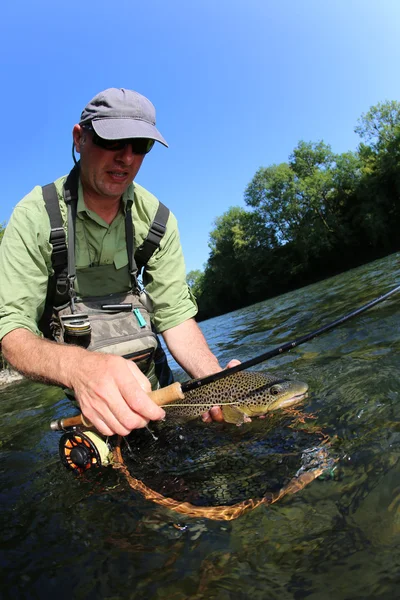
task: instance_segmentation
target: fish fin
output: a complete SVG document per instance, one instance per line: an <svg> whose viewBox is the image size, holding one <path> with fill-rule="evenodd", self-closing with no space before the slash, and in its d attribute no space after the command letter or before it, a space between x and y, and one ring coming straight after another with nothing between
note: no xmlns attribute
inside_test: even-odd
<svg viewBox="0 0 400 600"><path fill-rule="evenodd" d="M252 421L236 406L232 405L221 406L224 420L229 423L233 423L239 426L246 422Z"/></svg>

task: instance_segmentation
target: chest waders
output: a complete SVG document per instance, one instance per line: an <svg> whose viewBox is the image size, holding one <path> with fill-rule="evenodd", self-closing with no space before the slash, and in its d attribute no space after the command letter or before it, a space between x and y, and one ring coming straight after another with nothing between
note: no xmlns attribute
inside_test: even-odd
<svg viewBox="0 0 400 600"><path fill-rule="evenodd" d="M149 259L158 247L165 232L169 210L160 202L153 222L141 247L134 251L134 232L131 208L127 206L125 214L125 229L130 285L128 290L126 268L116 270L113 264L93 266L76 270L75 255L75 240L79 175L79 162L69 174L64 185L63 194L67 209L68 244L61 214L56 187L53 182L43 187L43 195L51 226L50 242L53 248L52 255L53 276L49 278L48 288L44 313L39 325L45 337L64 343L79 345L89 350L117 355L134 361L150 380L153 389L171 383L173 378L163 350L151 322L151 302L138 283L138 272L144 270ZM91 290L106 290L100 296Z"/></svg>

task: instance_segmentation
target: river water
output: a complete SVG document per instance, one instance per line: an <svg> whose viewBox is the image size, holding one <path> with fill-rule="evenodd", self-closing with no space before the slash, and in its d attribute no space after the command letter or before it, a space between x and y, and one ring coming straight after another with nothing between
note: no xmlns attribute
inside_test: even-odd
<svg viewBox="0 0 400 600"><path fill-rule="evenodd" d="M23 381L0 388L2 418L0 426L1 568L0 597L18 599L52 597L81 599L254 599L391 599L399 596L400 584L400 327L399 311L400 293L335 329L259 367L258 370L278 371L308 382L310 391L303 407L331 437L335 467L294 495L289 495L271 506L263 505L231 522L185 517L146 500L129 486L114 469L107 468L79 477L63 468L58 457L59 434L49 431L49 421L75 412L59 389ZM310 286L200 324L211 346L223 366L232 358L246 360L318 328L400 285L399 253ZM207 454L213 454L212 431L239 431L235 426L197 424L192 431L207 431ZM267 421L258 420L239 429L242 439L257 435ZM186 457L184 467L190 471L190 459ZM185 378L176 368L176 376Z"/></svg>

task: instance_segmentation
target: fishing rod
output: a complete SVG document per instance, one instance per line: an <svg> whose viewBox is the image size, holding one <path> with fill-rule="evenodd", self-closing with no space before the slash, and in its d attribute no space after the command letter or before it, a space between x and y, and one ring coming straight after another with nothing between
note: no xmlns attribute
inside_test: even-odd
<svg viewBox="0 0 400 600"><path fill-rule="evenodd" d="M164 406L174 401L184 399L184 394L187 392L209 384L232 375L261 363L269 359L282 354L328 331L329 331L364 312L398 292L400 291L400 285L395 288L353 311L329 323L322 327L283 345L243 362L238 365L199 379L192 379L182 383L177 382L148 394L153 401L160 406ZM82 415L51 422L50 426L54 430L58 430L78 425L92 426L89 422L85 421Z"/></svg>

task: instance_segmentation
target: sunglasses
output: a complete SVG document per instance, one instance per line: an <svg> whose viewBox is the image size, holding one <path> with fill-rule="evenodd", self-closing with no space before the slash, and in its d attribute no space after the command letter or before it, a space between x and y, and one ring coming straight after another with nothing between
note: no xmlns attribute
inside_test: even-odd
<svg viewBox="0 0 400 600"><path fill-rule="evenodd" d="M92 133L92 140L95 145L109 151L119 151L126 148L126 146L131 145L133 154L144 155L150 151L154 145L155 141L154 139L142 138L136 138L112 140L104 139L97 135L92 126L84 126L82 127Z"/></svg>

